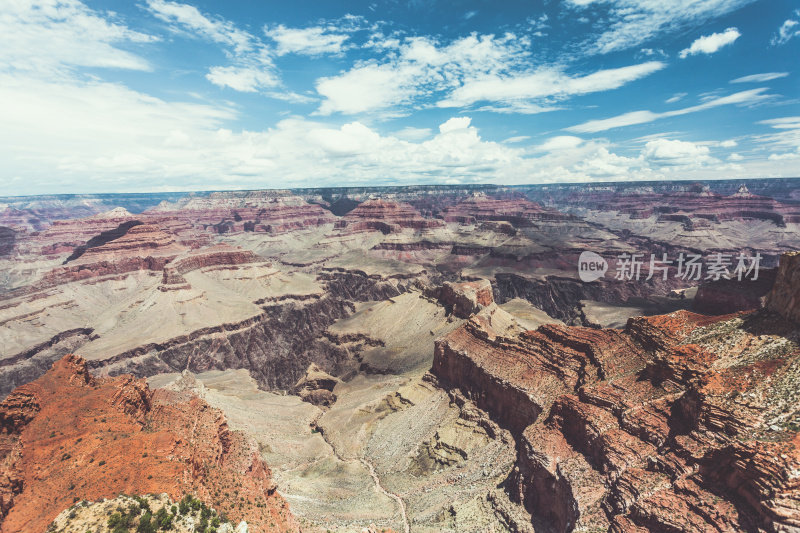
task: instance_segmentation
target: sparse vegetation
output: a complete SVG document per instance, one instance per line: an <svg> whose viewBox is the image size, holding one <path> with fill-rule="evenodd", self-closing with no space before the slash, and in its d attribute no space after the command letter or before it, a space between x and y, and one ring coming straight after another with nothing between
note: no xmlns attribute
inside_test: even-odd
<svg viewBox="0 0 800 533"><path fill-rule="evenodd" d="M227 523L232 526L231 522L191 494L186 494L179 503L173 503L161 496L121 496L111 502L99 502L94 504L83 501L67 510L61 519L60 524L53 522L47 531L52 533L63 531L64 525L75 524L74 520L82 521L83 527L90 526L86 533L93 531L113 533L157 533L173 531L200 533L217 533L220 527ZM85 509L100 505L100 509L107 509L105 518L91 513L88 523Z"/></svg>

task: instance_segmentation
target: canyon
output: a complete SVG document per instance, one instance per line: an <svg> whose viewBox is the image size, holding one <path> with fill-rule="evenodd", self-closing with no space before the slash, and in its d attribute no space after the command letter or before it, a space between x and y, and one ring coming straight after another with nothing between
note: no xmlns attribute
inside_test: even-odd
<svg viewBox="0 0 800 533"><path fill-rule="evenodd" d="M789 531L800 527L796 489L800 403L796 393L800 330L800 200L796 180L754 180L744 182L499 186L441 186L311 189L144 195L0 198L0 505L0 531L42 530L74 513L85 523L106 512L117 497L146 497L167 508L189 494L252 531L536 531ZM682 278L675 264L661 273L648 259L683 255L729 256L760 257L760 270L738 279ZM583 251L592 251L608 262L608 271L595 282L580 281L577 264ZM619 276L625 254L644 257L639 278Z"/></svg>

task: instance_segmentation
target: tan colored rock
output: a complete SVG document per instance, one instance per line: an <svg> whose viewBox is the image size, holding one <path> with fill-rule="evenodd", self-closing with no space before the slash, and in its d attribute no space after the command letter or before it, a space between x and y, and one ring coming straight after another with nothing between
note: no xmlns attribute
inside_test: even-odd
<svg viewBox="0 0 800 533"><path fill-rule="evenodd" d="M439 299L444 306L450 308L455 315L461 318L467 318L493 303L493 298L491 282L484 279L482 280L457 283L446 282L441 289Z"/></svg>
<svg viewBox="0 0 800 533"><path fill-rule="evenodd" d="M300 396L303 400L315 405L326 407L330 407L336 400L336 395L332 392L339 380L320 369L315 363L311 363L308 368L305 375L296 384L293 391Z"/></svg>

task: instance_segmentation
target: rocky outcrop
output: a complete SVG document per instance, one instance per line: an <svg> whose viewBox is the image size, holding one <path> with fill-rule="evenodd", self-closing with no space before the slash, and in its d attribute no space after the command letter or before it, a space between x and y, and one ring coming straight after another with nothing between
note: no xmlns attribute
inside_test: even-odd
<svg viewBox="0 0 800 533"><path fill-rule="evenodd" d="M489 196L484 193L478 192L459 203L446 209L443 214L445 222L454 222L464 224L474 224L478 222L505 222L514 227L523 227L530 226L537 222L566 220L570 217L551 209L544 209L539 205L526 199L523 195L498 198ZM504 229L505 232L510 233L510 229Z"/></svg>
<svg viewBox="0 0 800 533"><path fill-rule="evenodd" d="M334 223L335 218L331 213L318 205L309 203L302 198L291 194L287 191L269 191L219 192L206 195L190 195L174 203L164 203L146 213L155 217L171 216L191 221L193 227L220 234L243 232L261 232L277 234Z"/></svg>
<svg viewBox="0 0 800 533"><path fill-rule="evenodd" d="M467 318L493 303L492 287L489 280L479 280L458 283L446 282L439 290L439 300L442 305L458 317L463 318Z"/></svg>
<svg viewBox="0 0 800 533"><path fill-rule="evenodd" d="M680 280L668 279L666 282L658 278L633 282L605 278L592 283L584 283L577 279L565 276L551 275L540 278L534 278L514 273L497 273L493 284L495 299L500 305L517 297L526 300L549 315L568 324L581 325L589 323L583 313L581 301L586 300L617 304L625 303L636 298L645 298L652 294L667 294L672 289L680 286Z"/></svg>
<svg viewBox="0 0 800 533"><path fill-rule="evenodd" d="M259 262L263 260L248 250L242 250L226 245L217 245L197 251L193 251L165 265L163 270L161 291L190 288L183 275L194 270L205 268L222 266L235 269L239 265Z"/></svg>
<svg viewBox="0 0 800 533"><path fill-rule="evenodd" d="M11 228L3 226L0 226L0 257L9 256L13 251L15 247L17 232Z"/></svg>
<svg viewBox="0 0 800 533"><path fill-rule="evenodd" d="M668 315L631 319L624 331L546 325L533 332L503 334L479 313L436 344L432 371L445 386L456 387L520 439L517 471L509 478L508 489L531 513L534 525L543 531L606 530L615 532L790 531L800 527L800 497L795 490L800 479L800 412L795 386L800 355L797 326L764 309L755 313L709 317L681 311ZM771 293L772 309L785 309L791 298L780 300ZM782 263L789 272L792 256Z"/></svg>
<svg viewBox="0 0 800 533"><path fill-rule="evenodd" d="M336 228L345 228L348 232L379 231L385 234L400 232L403 228L417 229L433 228L441 226L441 221L423 218L420 213L407 203L401 203L379 199L374 199L363 202L336 223Z"/></svg>
<svg viewBox="0 0 800 533"><path fill-rule="evenodd" d="M275 484L253 441L241 433L230 431L223 414L191 394L166 390L150 391L144 381L127 376L112 378L94 378L80 357L69 355L54 364L49 372L37 380L14 391L0 406L0 528L3 532L42 531L62 510L82 499L94 501L123 494L168 494L175 502L187 494L192 494L236 520L245 520L255 528L266 531L294 531L298 530L285 502L277 493Z"/></svg>
<svg viewBox="0 0 800 533"><path fill-rule="evenodd" d="M693 302L693 310L705 314L726 314L739 311L758 309L764 307L766 298L775 281L776 275L776 269L760 269L757 279L745 278L741 280L735 279L724 279L704 282L699 286Z"/></svg>
<svg viewBox="0 0 800 533"><path fill-rule="evenodd" d="M337 398L333 391L339 380L319 368L316 364L312 363L308 368L305 375L294 386L293 392L301 397L303 400L318 406L329 407L334 404Z"/></svg>
<svg viewBox="0 0 800 533"><path fill-rule="evenodd" d="M781 256L775 283L766 300L766 306L790 320L800 323L800 252L786 253Z"/></svg>

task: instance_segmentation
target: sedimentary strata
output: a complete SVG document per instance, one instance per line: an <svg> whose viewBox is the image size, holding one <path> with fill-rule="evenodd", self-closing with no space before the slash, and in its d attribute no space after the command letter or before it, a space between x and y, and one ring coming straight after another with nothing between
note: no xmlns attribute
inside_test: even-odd
<svg viewBox="0 0 800 533"><path fill-rule="evenodd" d="M795 295L797 287L797 255L784 256L775 286L767 299L770 310L711 317L681 311L667 315L631 319L622 331L548 325L512 337L498 331L482 312L437 343L432 371L443 383L458 388L520 439L517 471L509 480L510 491L531 513L534 525L545 531L606 530L617 532L662 531L788 531L800 527L800 499L796 490L800 465L800 404L796 389L800 352Z"/></svg>
<svg viewBox="0 0 800 533"><path fill-rule="evenodd" d="M167 494L175 501L190 493L236 520L245 520L261 531L294 531L298 528L283 499L278 495L268 467L263 461L254 442L241 433L230 431L222 413L191 394L165 390L151 391L144 381L128 376L106 379L92 377L83 359L69 354L55 364L44 376L15 390L0 406L0 531L43 531L62 510L83 499L94 501L123 494Z"/></svg>

